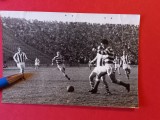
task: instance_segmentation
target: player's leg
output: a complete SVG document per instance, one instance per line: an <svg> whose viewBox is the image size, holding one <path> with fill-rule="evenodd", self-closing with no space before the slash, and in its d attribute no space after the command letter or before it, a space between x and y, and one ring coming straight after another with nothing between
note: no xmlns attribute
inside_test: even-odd
<svg viewBox="0 0 160 120"><path fill-rule="evenodd" d="M23 72L22 68L21 63L17 63L17 67L19 68L19 73L22 73Z"/></svg>
<svg viewBox="0 0 160 120"><path fill-rule="evenodd" d="M129 68L125 69L125 72L128 79L129 79L129 74L128 69Z"/></svg>
<svg viewBox="0 0 160 120"><path fill-rule="evenodd" d="M131 70L130 68L127 69L127 74L128 76L127 76L129 80L129 74L130 76Z"/></svg>
<svg viewBox="0 0 160 120"><path fill-rule="evenodd" d="M120 66L116 69L118 70L118 74L121 75L120 70Z"/></svg>
<svg viewBox="0 0 160 120"><path fill-rule="evenodd" d="M115 64L115 71L117 71L117 64Z"/></svg>
<svg viewBox="0 0 160 120"><path fill-rule="evenodd" d="M123 69L126 76L127 74L127 69L126 71L127 67L128 69L127 64L123 64Z"/></svg>
<svg viewBox="0 0 160 120"><path fill-rule="evenodd" d="M106 82L106 77L104 76L102 76L101 79L103 81L106 91L107 95L111 95L111 91L110 93L109 88L107 81Z"/></svg>
<svg viewBox="0 0 160 120"><path fill-rule="evenodd" d="M112 72L109 76L112 82L119 85L124 86L129 93L130 90L130 84L125 83L119 80L115 77L115 72Z"/></svg>
<svg viewBox="0 0 160 120"><path fill-rule="evenodd" d="M101 68L97 74L96 72L96 78L95 82L94 89L92 89L91 93L94 93L92 94L97 93L99 84L100 82L101 77L107 74L107 72L104 72Z"/></svg>
<svg viewBox="0 0 160 120"><path fill-rule="evenodd" d="M125 74L126 74L128 79L129 79L129 75L131 71L130 70L130 66L129 65L125 65L127 66L123 69L125 70Z"/></svg>
<svg viewBox="0 0 160 120"><path fill-rule="evenodd" d="M89 81L91 88L92 89L88 91L91 92L92 92L93 88L94 90L94 85L95 83L94 78L96 77L96 73L93 71L92 71L89 77Z"/></svg>
<svg viewBox="0 0 160 120"><path fill-rule="evenodd" d="M25 63L21 63L20 66L21 70L21 74L23 74L23 78L25 81L24 71L25 67Z"/></svg>
<svg viewBox="0 0 160 120"><path fill-rule="evenodd" d="M65 77L69 80L70 80L70 79L66 73L65 72L65 67L63 66L58 66L59 69Z"/></svg>
<svg viewBox="0 0 160 120"><path fill-rule="evenodd" d="M90 63L89 62L89 66L88 64L90 70L91 70L91 66L92 67Z"/></svg>
<svg viewBox="0 0 160 120"><path fill-rule="evenodd" d="M39 63L37 66L37 69L39 69Z"/></svg>

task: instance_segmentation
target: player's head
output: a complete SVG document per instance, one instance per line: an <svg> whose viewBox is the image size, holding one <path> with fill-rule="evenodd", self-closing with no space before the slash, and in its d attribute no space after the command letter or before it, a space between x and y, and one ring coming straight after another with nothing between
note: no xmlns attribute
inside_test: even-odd
<svg viewBox="0 0 160 120"><path fill-rule="evenodd" d="M61 55L60 54L60 51L57 51L57 56Z"/></svg>
<svg viewBox="0 0 160 120"><path fill-rule="evenodd" d="M20 47L17 48L18 52L21 52L22 51Z"/></svg>
<svg viewBox="0 0 160 120"><path fill-rule="evenodd" d="M107 47L108 45L109 44L107 39L102 39L101 42L101 46L103 47Z"/></svg>

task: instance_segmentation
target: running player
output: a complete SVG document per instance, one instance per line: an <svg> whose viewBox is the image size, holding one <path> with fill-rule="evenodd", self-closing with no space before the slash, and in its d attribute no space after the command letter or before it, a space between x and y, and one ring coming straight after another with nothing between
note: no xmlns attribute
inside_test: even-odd
<svg viewBox="0 0 160 120"><path fill-rule="evenodd" d="M119 56L118 58L117 54L114 60L115 67L115 71L118 71L118 74L121 75L120 70L120 68L121 60Z"/></svg>
<svg viewBox="0 0 160 120"><path fill-rule="evenodd" d="M66 73L65 72L65 68L63 56L61 55L59 51L57 52L57 56L55 56L52 60L52 66L54 61L55 61L57 65L57 67L69 81L70 79Z"/></svg>
<svg viewBox="0 0 160 120"><path fill-rule="evenodd" d="M90 64L94 63L96 60L96 66L92 72L91 73L89 77L90 84L91 86L91 90L89 90L89 92L93 92L94 87L95 83L94 78L95 78L97 74L96 75L95 70L98 68L96 67L104 66L103 61L103 53L104 47L102 43L103 43L103 39L101 42L102 42L100 47L99 45L97 49L97 54L95 58L91 61L90 60ZM105 75L101 77L101 79L104 84L106 90L106 94L110 95L111 94L109 90L108 83L107 84Z"/></svg>
<svg viewBox="0 0 160 120"><path fill-rule="evenodd" d="M39 69L40 61L37 57L35 60L35 68L36 70Z"/></svg>
<svg viewBox="0 0 160 120"><path fill-rule="evenodd" d="M124 50L123 52L123 56L121 57L123 69L124 69L125 73L126 74L128 79L129 79L129 75L131 71L131 66L130 68L128 56Z"/></svg>
<svg viewBox="0 0 160 120"><path fill-rule="evenodd" d="M24 74L25 65L25 61L28 59L25 53L23 52L22 51L20 47L18 47L18 52L14 54L13 58L16 63L18 68L20 69L20 73L23 74Z"/></svg>
<svg viewBox="0 0 160 120"><path fill-rule="evenodd" d="M97 93L98 89L98 86L100 82L100 78L106 74L109 76L112 82L118 85L120 85L124 87L125 87L128 92L130 91L130 84L125 83L119 80L115 77L114 64L113 65L114 57L114 53L111 47L108 46L109 42L108 44L108 40L104 39L103 38L101 45L102 43L102 45L105 49L100 52L104 54L103 55L104 66L100 66L95 68L93 72L96 76L96 82L93 89L92 88L91 93Z"/></svg>

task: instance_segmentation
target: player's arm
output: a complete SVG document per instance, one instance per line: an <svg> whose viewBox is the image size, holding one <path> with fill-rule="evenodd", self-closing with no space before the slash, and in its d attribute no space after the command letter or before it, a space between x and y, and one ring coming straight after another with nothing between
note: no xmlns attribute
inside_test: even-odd
<svg viewBox="0 0 160 120"><path fill-rule="evenodd" d="M28 59L25 53L24 52L25 60L27 60Z"/></svg>
<svg viewBox="0 0 160 120"><path fill-rule="evenodd" d="M94 63L97 59L97 55L93 60L90 61L90 64Z"/></svg>
<svg viewBox="0 0 160 120"><path fill-rule="evenodd" d="M13 58L16 63L18 63L17 59L15 58L17 58L17 54L14 54Z"/></svg>
<svg viewBox="0 0 160 120"><path fill-rule="evenodd" d="M55 56L52 60L52 64L55 60Z"/></svg>
<svg viewBox="0 0 160 120"><path fill-rule="evenodd" d="M52 66L54 61L55 61L55 56L52 60Z"/></svg>

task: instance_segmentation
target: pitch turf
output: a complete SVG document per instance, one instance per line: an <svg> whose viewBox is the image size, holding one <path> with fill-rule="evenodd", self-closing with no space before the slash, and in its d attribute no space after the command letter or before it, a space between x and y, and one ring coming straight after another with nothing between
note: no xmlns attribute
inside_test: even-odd
<svg viewBox="0 0 160 120"><path fill-rule="evenodd" d="M88 91L90 88L88 77L91 72L88 67L70 67L66 68L66 72L71 79L69 82L65 77L64 79L64 77L56 67L52 68L51 67L47 68L41 68L35 72L34 68L26 68L26 72L30 72L34 74L32 78L24 80L22 80L8 87L3 90L2 101L4 103L11 103L34 104L49 104L68 105L97 106L128 107L137 107L138 105L138 70L138 66L134 66L131 71L130 80L127 79L125 74L123 70L121 70L121 75L116 74L117 78L121 79L123 81L131 84L131 91L128 93L124 87L113 84L108 77L106 78L112 95L107 96L105 93L105 88L102 82L101 82L99 86L98 93L96 94L90 94ZM18 72L18 70L16 69L8 69L4 70L4 76L12 75L13 74ZM67 86L70 85L74 86L75 90L75 91L71 93L67 92Z"/></svg>

